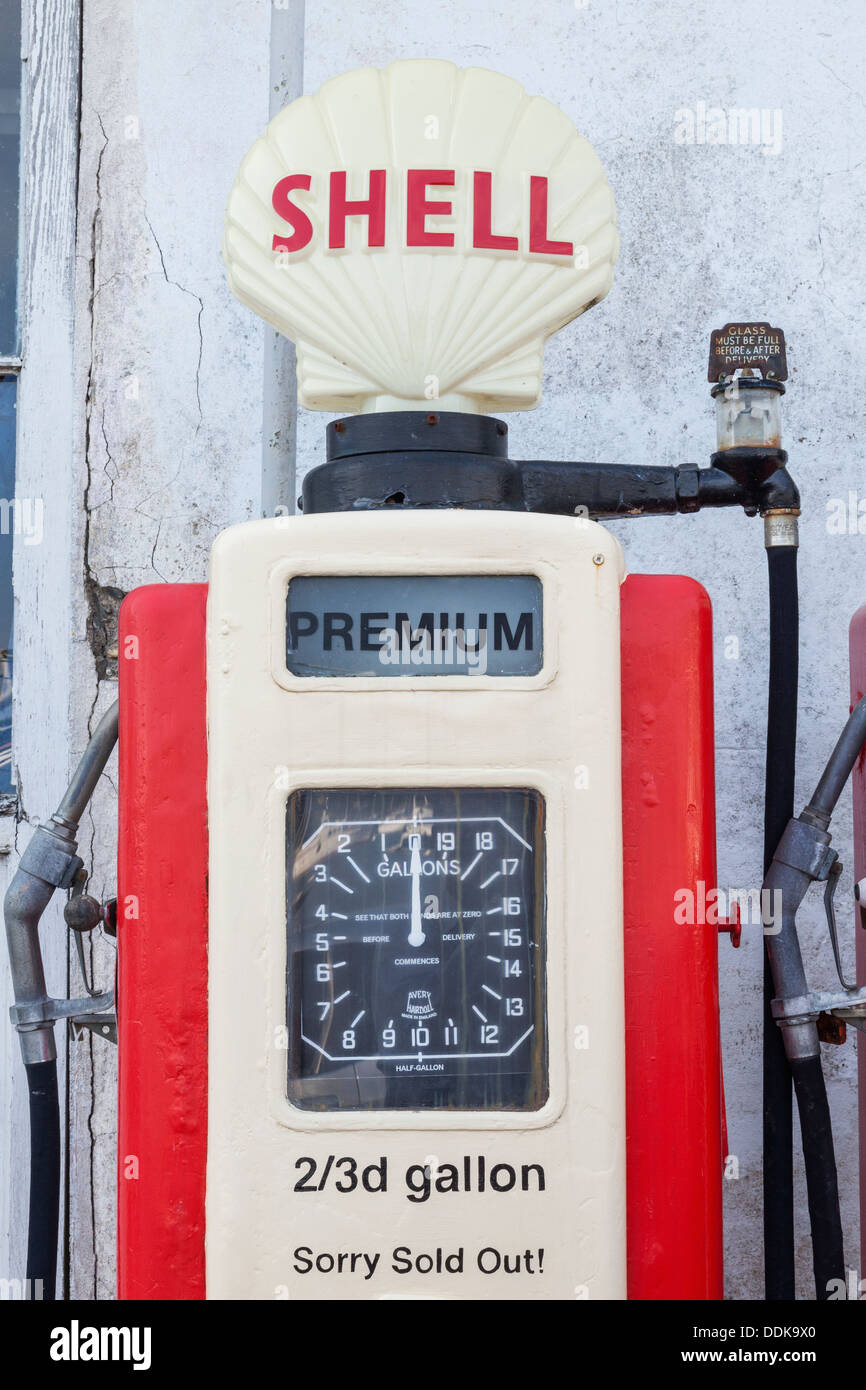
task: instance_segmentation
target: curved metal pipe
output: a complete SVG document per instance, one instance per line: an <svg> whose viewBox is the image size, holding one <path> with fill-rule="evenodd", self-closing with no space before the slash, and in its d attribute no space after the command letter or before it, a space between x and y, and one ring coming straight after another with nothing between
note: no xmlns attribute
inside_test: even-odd
<svg viewBox="0 0 866 1390"><path fill-rule="evenodd" d="M28 1238L28 1280L41 1281L43 1298L54 1299L59 1215L60 1149L60 1115L56 1073L55 1014L59 1005L48 996L38 932L40 920L56 889L70 886L82 865L75 840L78 824L116 742L118 733L118 706L116 702L98 724L55 815L45 824L37 827L22 856L4 899L4 914L15 1003L12 1013L18 1033L30 1091L30 1216Z"/></svg>
<svg viewBox="0 0 866 1390"><path fill-rule="evenodd" d="M119 704L116 700L103 716L92 735L65 794L55 814L54 819L68 821L77 826L118 738Z"/></svg>
<svg viewBox="0 0 866 1390"><path fill-rule="evenodd" d="M843 789L852 771L866 740L866 695L855 706L838 740L812 796L803 814L804 818L813 819L825 827L831 817Z"/></svg>
<svg viewBox="0 0 866 1390"><path fill-rule="evenodd" d="M4 916L15 1005L37 1004L48 999L38 929L40 920L57 886L29 872L19 865L4 898ZM57 1057L53 1023L46 1022L29 1026L17 1025L24 1065L54 1061ZM38 827L34 839L39 832L44 827Z"/></svg>

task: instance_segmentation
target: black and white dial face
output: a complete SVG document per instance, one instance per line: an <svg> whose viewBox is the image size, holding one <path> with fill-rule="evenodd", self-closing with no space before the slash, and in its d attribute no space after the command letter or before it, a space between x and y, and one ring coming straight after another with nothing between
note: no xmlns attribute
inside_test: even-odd
<svg viewBox="0 0 866 1390"><path fill-rule="evenodd" d="M289 1099L306 1109L538 1109L547 1098L547 1056L544 999L544 870L543 799L528 788L306 789L290 796L287 815Z"/></svg>

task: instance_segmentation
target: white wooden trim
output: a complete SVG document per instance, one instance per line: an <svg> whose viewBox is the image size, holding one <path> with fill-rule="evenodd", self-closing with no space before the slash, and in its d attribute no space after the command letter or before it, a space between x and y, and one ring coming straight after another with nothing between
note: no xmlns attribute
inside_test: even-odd
<svg viewBox="0 0 866 1390"><path fill-rule="evenodd" d="M23 333L17 408L16 496L45 499L45 538L41 545L25 545L21 535L14 542L15 628L15 681L13 715L13 763L20 792L15 838L18 850L27 843L32 822L50 815L67 781L69 769L68 713L70 686L70 623L72 474L69 452L75 406L73 384L73 271L75 248L79 48L79 6L76 0L57 0L47 7L38 0L23 0L22 178L19 263L19 312ZM4 1009L0 1036L0 1173L0 1273L23 1277L28 1194L26 1162L29 1150L25 1087L18 1043ZM47 912L42 937L49 990L65 995L67 982L66 934L58 901ZM17 863L16 849L0 857L0 893ZM62 1094L65 1081L64 1033L58 1029ZM0 991L9 1002L9 978L4 952Z"/></svg>

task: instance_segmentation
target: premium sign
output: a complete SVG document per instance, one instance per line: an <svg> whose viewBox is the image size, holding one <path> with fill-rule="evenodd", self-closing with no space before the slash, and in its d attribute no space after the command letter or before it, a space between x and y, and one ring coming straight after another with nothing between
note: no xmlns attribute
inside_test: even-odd
<svg viewBox="0 0 866 1390"><path fill-rule="evenodd" d="M305 677L370 676L534 676L542 668L542 582L533 575L357 576L302 576L290 580L287 597L287 667L292 674Z"/></svg>

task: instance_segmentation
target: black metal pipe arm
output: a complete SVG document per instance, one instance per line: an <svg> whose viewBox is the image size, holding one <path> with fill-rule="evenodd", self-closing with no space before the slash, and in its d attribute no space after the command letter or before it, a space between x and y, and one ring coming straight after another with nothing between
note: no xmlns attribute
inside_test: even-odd
<svg viewBox="0 0 866 1390"><path fill-rule="evenodd" d="M735 449L714 455L708 467L615 464L577 461L515 461L501 455L413 449L345 455L314 468L305 476L301 506L304 513L390 509L495 509L570 516L580 513L594 520L696 513L705 508L741 507L748 514L799 510L799 493L785 467L787 455L780 449Z"/></svg>
<svg viewBox="0 0 866 1390"><path fill-rule="evenodd" d="M530 461L518 463L525 509L531 512L573 514L580 505L586 508L588 517L600 520L631 516L690 514L704 509L740 506L751 515L776 510L799 511L800 495L785 466L786 456L783 450L737 449L713 455L710 467L702 468L692 464L676 467L567 462Z"/></svg>
<svg viewBox="0 0 866 1390"><path fill-rule="evenodd" d="M528 511L548 514L573 515L581 507L592 520L633 515L669 515L693 508L686 504L697 495L697 468L678 469L661 466L635 466L561 461L527 461L518 464L524 508Z"/></svg>

